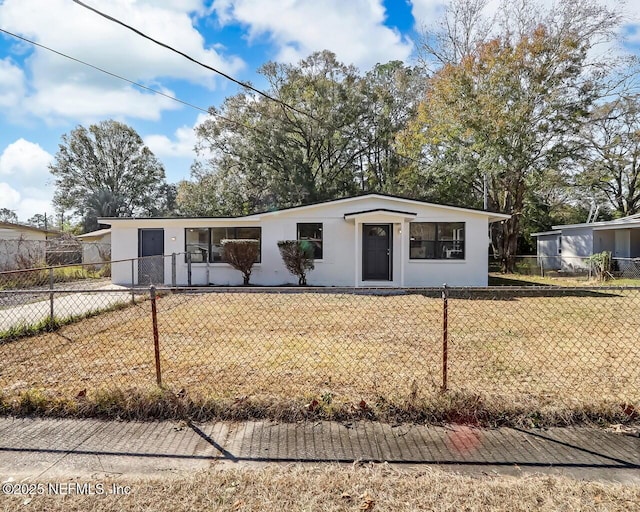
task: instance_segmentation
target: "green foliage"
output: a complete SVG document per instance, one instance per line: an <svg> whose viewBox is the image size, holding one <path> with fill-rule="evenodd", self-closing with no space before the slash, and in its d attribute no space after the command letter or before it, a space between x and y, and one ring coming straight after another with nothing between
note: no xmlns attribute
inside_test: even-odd
<svg viewBox="0 0 640 512"><path fill-rule="evenodd" d="M102 216L115 216L149 215L158 213L159 198L165 183L165 172L163 166L145 145L133 128L113 120L108 120L86 127L80 126L63 136L54 162L49 168L55 179L54 205L61 211L71 210L83 219L85 229L90 231L97 228L96 218Z"/></svg>
<svg viewBox="0 0 640 512"><path fill-rule="evenodd" d="M1 209L0 207L0 221L12 223L18 223L18 217L15 211L7 208L6 207L2 207Z"/></svg>
<svg viewBox="0 0 640 512"><path fill-rule="evenodd" d="M611 270L612 272L612 256L610 251L604 251L592 255L584 261L589 264L593 274L598 281L602 281L607 280L612 277Z"/></svg>
<svg viewBox="0 0 640 512"><path fill-rule="evenodd" d="M233 239L225 239L221 241L223 252L223 260L237 270L243 274L243 285L249 285L253 266L259 259L260 251L260 242L257 240Z"/></svg>
<svg viewBox="0 0 640 512"><path fill-rule="evenodd" d="M427 175L441 185L460 183L480 200L484 179L487 183L489 209L511 214L512 218L493 229L494 250L510 271L513 267L512 257L516 254L521 218L534 183L553 181L561 177L559 170L573 157L576 147L564 134L577 132L596 96L594 89L585 85L583 73L587 47L570 34L555 33L542 25L515 41L505 38L497 38L480 46L458 64L445 65L430 81L430 89L411 127L403 135L403 144L416 153L427 152Z"/></svg>
<svg viewBox="0 0 640 512"><path fill-rule="evenodd" d="M419 72L395 62L377 66L362 77L355 67L338 62L334 54L325 51L314 53L296 65L269 62L259 70L269 84L269 93L309 114L298 114L262 98L243 93L227 98L222 107L210 110L225 117L211 117L197 128L199 160L192 167L191 181L179 183L178 200L180 212L189 215L238 215L353 195L361 191L397 192L401 189L397 178L402 164L393 150L397 131L404 127L415 110L417 97L425 83Z"/></svg>
<svg viewBox="0 0 640 512"><path fill-rule="evenodd" d="M298 284L301 286L307 286L306 276L309 271L314 269L314 248L313 244L305 240L285 240L283 241L278 241L277 244L285 266L292 274L298 277Z"/></svg>

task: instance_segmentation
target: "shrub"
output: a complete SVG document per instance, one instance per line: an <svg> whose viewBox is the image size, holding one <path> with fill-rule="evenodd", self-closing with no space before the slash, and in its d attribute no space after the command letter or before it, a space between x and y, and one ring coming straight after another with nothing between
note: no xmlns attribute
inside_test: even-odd
<svg viewBox="0 0 640 512"><path fill-rule="evenodd" d="M258 260L260 248L260 242L257 240L243 239L226 239L221 241L223 252L223 257L224 261L230 264L234 268L243 274L243 284L248 286L252 271L252 267Z"/></svg>
<svg viewBox="0 0 640 512"><path fill-rule="evenodd" d="M590 266L597 280L601 281L606 280L611 277L612 265L611 253L607 251L602 251L604 252L594 254L585 260Z"/></svg>
<svg viewBox="0 0 640 512"><path fill-rule="evenodd" d="M314 269L314 249L313 244L308 241L288 240L278 242L278 247L286 268L294 275L298 277L298 284L302 286L307 286L306 275L309 271Z"/></svg>

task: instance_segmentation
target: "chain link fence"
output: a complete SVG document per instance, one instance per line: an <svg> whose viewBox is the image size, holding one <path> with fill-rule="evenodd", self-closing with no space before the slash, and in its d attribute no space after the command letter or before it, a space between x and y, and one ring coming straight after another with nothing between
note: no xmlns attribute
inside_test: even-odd
<svg viewBox="0 0 640 512"><path fill-rule="evenodd" d="M10 297L36 292L0 292L0 388L6 399L17 398L35 390L46 395L71 398L112 390L151 390L160 385L176 395L235 404L251 401L274 404L298 401L312 408L347 403L356 408L385 405L409 409L444 390L476 396L477 400L524 404L528 402L591 405L602 402L640 406L640 287L543 288L503 287L499 288L377 289L288 288L179 288L112 290L55 290L40 294L30 304L12 305Z"/></svg>
<svg viewBox="0 0 640 512"><path fill-rule="evenodd" d="M594 263L583 257L559 256L519 255L514 257L514 270L515 274L545 277L569 277L579 281L587 281L595 278L597 274ZM611 266L606 275L607 280L628 279L640 279L640 258L611 258ZM489 265L489 272L501 272L500 261L491 257Z"/></svg>

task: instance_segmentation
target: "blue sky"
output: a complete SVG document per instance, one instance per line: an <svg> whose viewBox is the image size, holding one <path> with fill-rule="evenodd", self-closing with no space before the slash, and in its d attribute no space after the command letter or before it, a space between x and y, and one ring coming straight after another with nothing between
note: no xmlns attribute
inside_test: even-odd
<svg viewBox="0 0 640 512"><path fill-rule="evenodd" d="M316 50L331 49L340 60L366 70L376 63L396 59L411 63L417 26L432 23L443 4L438 0L84 0L89 4L126 22L212 66L259 87L265 86L255 70L266 61L295 62ZM49 52L0 34L0 206L16 210L22 222L36 213L52 213L53 182L47 168L57 150L60 137L77 126L112 118L133 126L166 167L168 182L189 178L189 168L195 156L193 128L205 114L140 89ZM0 0L0 27L77 58L205 108L220 104L226 96L237 93L238 87L215 74L161 48L67 0ZM633 45L640 39L635 23L629 23L624 30ZM499 10L499 0L491 0L486 8L490 14ZM635 20L640 7L630 6L630 14ZM613 0L602 0L611 7L621 3Z"/></svg>

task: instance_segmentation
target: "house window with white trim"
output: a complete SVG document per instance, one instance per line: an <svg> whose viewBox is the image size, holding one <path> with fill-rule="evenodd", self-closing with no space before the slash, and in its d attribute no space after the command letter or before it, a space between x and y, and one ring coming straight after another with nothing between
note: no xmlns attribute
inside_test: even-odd
<svg viewBox="0 0 640 512"><path fill-rule="evenodd" d="M302 240L311 242L314 248L314 259L318 260L323 258L323 223L297 223L297 240L302 241Z"/></svg>
<svg viewBox="0 0 640 512"><path fill-rule="evenodd" d="M260 249L257 262L261 261L261 227L216 227L211 229L211 262L224 262L223 256L222 245L221 241L227 239L259 240L260 244Z"/></svg>
<svg viewBox="0 0 640 512"><path fill-rule="evenodd" d="M410 222L409 253L410 259L420 260L421 259L465 259L465 222Z"/></svg>
<svg viewBox="0 0 640 512"><path fill-rule="evenodd" d="M209 261L211 263L224 262L221 241L227 239L244 239L257 240L261 242L261 227L216 227L214 228L185 228L185 251L191 255L191 263L201 263ZM261 246L258 258L259 263L261 259Z"/></svg>

